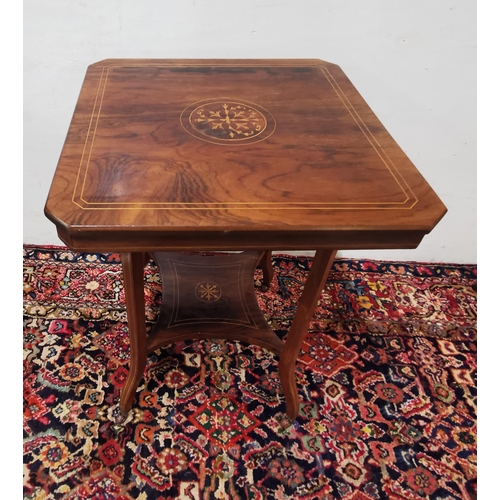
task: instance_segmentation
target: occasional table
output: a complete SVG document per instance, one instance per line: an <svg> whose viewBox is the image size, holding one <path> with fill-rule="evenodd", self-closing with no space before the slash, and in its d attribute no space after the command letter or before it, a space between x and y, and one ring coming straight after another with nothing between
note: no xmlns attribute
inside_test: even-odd
<svg viewBox="0 0 500 500"><path fill-rule="evenodd" d="M150 352L182 339L221 338L260 345L279 356L279 375L290 420L298 416L299 400L294 373L297 358L337 249L415 249L446 213L446 208L338 66L321 60L191 60L107 59L88 68L48 196L44 214L56 225L59 237L70 249L80 252L120 252L122 260L131 356L129 376L119 398L122 415L129 413ZM254 271L257 264L263 268L265 285L273 278L270 257L272 249L317 251L285 342L272 331L259 308L254 291ZM163 289L159 319L151 333L146 333L143 268L151 256L159 265Z"/></svg>

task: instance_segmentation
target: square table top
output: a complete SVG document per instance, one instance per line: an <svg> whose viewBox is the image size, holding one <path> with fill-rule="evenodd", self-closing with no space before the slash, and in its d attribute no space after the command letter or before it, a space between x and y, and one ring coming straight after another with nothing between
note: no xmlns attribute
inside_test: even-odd
<svg viewBox="0 0 500 500"><path fill-rule="evenodd" d="M44 213L56 224L60 238L74 250L128 251L202 248L217 249L415 248L447 212L445 206L337 65L314 59L262 60L205 60L109 59L89 65L49 193Z"/></svg>

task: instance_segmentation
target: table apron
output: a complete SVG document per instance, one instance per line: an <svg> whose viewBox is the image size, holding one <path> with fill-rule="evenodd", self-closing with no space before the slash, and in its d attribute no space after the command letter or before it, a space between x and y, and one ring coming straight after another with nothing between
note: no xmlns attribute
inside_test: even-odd
<svg viewBox="0 0 500 500"><path fill-rule="evenodd" d="M82 231L74 230L70 234L59 227L58 235L67 246L76 252L97 252L186 251L199 250L214 251L257 250L268 249L290 251L328 249L332 248L345 250L384 249L416 249L428 231L416 230L401 230L359 231L355 230L333 231L247 232L222 231L218 232L195 231L171 232L130 232L119 230Z"/></svg>

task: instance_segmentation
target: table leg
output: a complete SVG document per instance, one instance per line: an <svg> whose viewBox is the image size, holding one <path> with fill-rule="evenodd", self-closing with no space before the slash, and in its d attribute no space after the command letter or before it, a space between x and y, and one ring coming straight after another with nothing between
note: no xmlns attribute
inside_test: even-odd
<svg viewBox="0 0 500 500"><path fill-rule="evenodd" d="M132 406L137 388L140 381L143 376L147 357L147 343L145 309L144 292L144 276L145 254L141 252L135 252L133 253L122 253L121 258L122 262L128 327L130 342L130 368L128 377L121 393L119 407L123 417L126 417Z"/></svg>
<svg viewBox="0 0 500 500"><path fill-rule="evenodd" d="M286 402L286 409L287 415L291 420L295 420L299 411L299 400L295 377L295 369L296 361L315 309L337 251L333 250L317 250L314 259L306 281L302 295L299 300L298 307L287 337L279 362L279 375Z"/></svg>
<svg viewBox="0 0 500 500"><path fill-rule="evenodd" d="M270 287L273 276L272 256L272 251L267 250L264 251L259 259L257 266L261 268L263 273L263 277L261 289L265 293Z"/></svg>

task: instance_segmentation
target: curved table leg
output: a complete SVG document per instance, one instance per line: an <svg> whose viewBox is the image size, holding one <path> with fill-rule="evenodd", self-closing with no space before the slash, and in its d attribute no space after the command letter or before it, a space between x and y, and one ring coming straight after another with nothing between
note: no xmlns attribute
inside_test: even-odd
<svg viewBox="0 0 500 500"><path fill-rule="evenodd" d="M315 309L337 251L333 250L318 250L315 255L311 269L307 278L302 295L299 300L295 316L287 336L285 344L279 360L279 375L286 402L286 413L291 420L295 420L299 411L299 400L295 377L295 369L296 361Z"/></svg>
<svg viewBox="0 0 500 500"><path fill-rule="evenodd" d="M121 393L119 407L123 418L125 419L132 406L137 388L142 377L143 377L147 356L147 343L145 310L144 291L144 276L145 254L141 252L121 253L126 302L126 306L130 343L130 369L128 377Z"/></svg>
<svg viewBox="0 0 500 500"><path fill-rule="evenodd" d="M272 257L272 252L273 251L269 250L264 251L259 259L257 266L261 268L263 272L263 280L261 289L264 293L269 289L274 273L271 259Z"/></svg>

